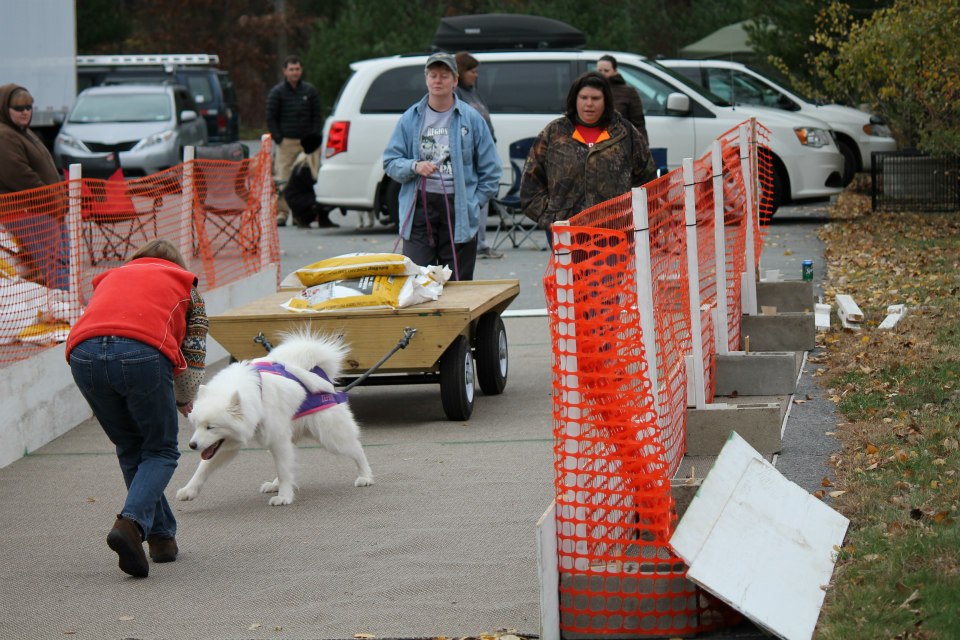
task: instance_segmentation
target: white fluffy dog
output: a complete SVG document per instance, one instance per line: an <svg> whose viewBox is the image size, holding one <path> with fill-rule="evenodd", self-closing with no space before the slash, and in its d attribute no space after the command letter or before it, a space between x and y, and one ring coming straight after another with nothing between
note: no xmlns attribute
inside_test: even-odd
<svg viewBox="0 0 960 640"><path fill-rule="evenodd" d="M350 457L356 463L359 474L354 484L359 487L373 485L373 475L359 440L359 428L343 394L337 393L332 382L338 378L348 349L341 340L304 330L284 335L280 344L262 359L233 363L214 376L207 385L201 385L189 419L195 430L188 446L201 452L201 461L193 477L176 495L178 500L194 500L211 473L235 457L241 448L254 440L269 450L274 459L277 477L261 485L260 491L264 493L278 492L269 501L270 506L290 504L294 498L294 444L305 438L311 438L333 453Z"/></svg>

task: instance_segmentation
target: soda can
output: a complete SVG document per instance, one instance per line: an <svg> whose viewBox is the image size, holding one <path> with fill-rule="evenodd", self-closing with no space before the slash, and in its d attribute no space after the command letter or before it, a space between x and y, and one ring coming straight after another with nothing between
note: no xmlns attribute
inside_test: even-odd
<svg viewBox="0 0 960 640"><path fill-rule="evenodd" d="M802 263L802 279L805 281L813 281L813 260L804 260Z"/></svg>

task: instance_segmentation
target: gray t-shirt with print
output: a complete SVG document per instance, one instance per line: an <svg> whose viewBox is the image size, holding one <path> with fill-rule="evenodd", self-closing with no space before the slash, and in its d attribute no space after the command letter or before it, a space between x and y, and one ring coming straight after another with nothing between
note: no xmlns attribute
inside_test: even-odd
<svg viewBox="0 0 960 640"><path fill-rule="evenodd" d="M449 133L454 111L453 107L443 112L434 111L428 104L420 137L420 159L431 162L438 166L439 170L427 177L425 184L427 192L453 194L454 188L452 163L450 159L450 137Z"/></svg>

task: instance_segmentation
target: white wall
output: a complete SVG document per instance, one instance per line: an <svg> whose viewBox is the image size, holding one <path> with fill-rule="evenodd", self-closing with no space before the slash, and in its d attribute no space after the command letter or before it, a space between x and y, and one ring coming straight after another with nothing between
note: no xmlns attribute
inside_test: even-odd
<svg viewBox="0 0 960 640"><path fill-rule="evenodd" d="M63 344L45 350L36 356L3 368L0 379L0 469L53 440L91 417L92 413L73 382L69 367L65 359L65 346ZM208 314L212 316L272 293L276 291L279 265L203 294ZM228 356L226 350L210 337L207 346L207 363L213 363Z"/></svg>

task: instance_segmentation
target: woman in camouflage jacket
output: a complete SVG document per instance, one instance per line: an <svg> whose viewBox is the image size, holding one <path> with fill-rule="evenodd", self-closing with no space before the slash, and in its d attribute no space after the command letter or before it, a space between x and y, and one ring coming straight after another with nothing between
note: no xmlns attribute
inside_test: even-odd
<svg viewBox="0 0 960 640"><path fill-rule="evenodd" d="M522 176L520 194L523 213L536 222L540 228L548 230L553 222L564 220L596 204L622 194L654 178L656 173L647 142L634 126L615 111L610 85L604 77L595 72L588 72L575 79L567 95L564 115L548 124L537 137L529 153Z"/></svg>

